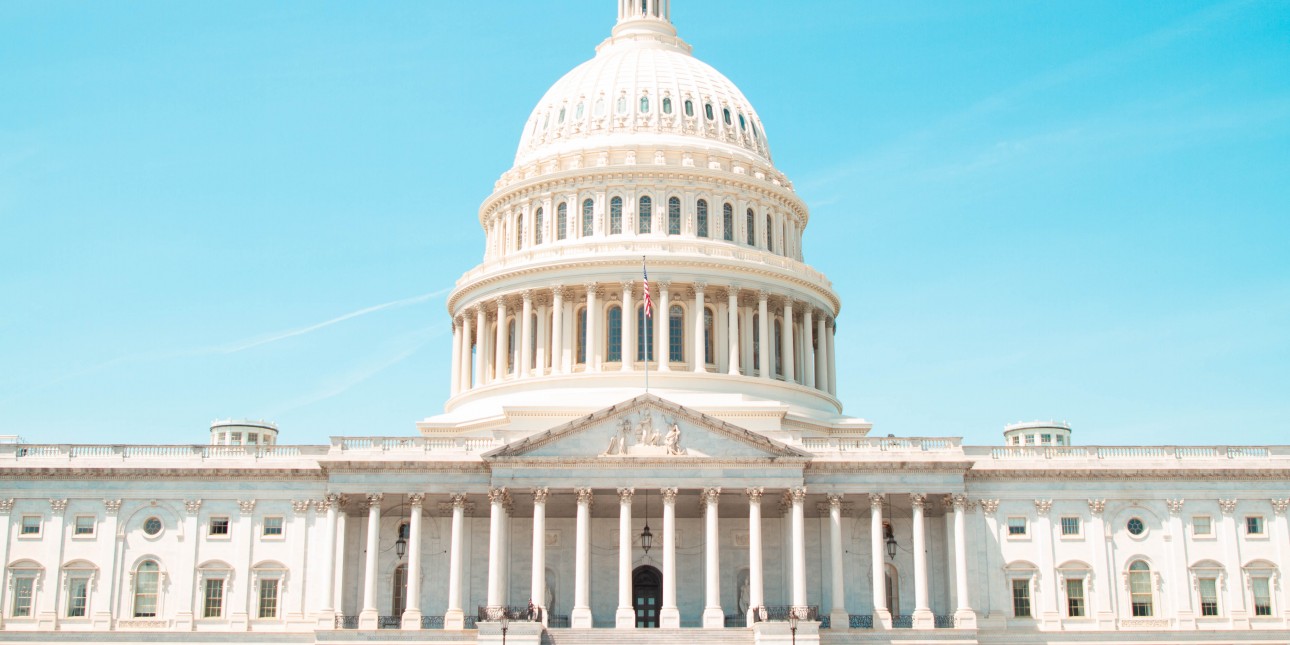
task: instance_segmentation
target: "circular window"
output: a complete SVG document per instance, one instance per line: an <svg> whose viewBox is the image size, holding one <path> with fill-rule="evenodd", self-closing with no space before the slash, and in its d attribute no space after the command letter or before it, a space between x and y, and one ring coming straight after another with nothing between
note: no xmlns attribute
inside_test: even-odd
<svg viewBox="0 0 1290 645"><path fill-rule="evenodd" d="M150 517L144 521L143 526L144 533L150 536L154 536L160 533L162 529L162 523L160 519L156 517Z"/></svg>
<svg viewBox="0 0 1290 645"><path fill-rule="evenodd" d="M1136 517L1129 519L1126 526L1129 533L1134 536L1139 536L1143 534L1145 530L1145 526L1142 520Z"/></svg>

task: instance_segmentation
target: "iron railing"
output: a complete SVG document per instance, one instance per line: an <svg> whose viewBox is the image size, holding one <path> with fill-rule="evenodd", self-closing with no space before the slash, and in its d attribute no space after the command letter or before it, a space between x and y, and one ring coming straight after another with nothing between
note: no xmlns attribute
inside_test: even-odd
<svg viewBox="0 0 1290 645"><path fill-rule="evenodd" d="M356 615L337 615L335 619L335 629L357 629L359 625L359 617Z"/></svg>
<svg viewBox="0 0 1290 645"><path fill-rule="evenodd" d="M400 629L402 624L401 616L393 615L383 615L378 617L377 625L378 629Z"/></svg>
<svg viewBox="0 0 1290 645"><path fill-rule="evenodd" d="M852 629L873 629L873 618L871 614L849 614L849 627Z"/></svg>
<svg viewBox="0 0 1290 645"><path fill-rule="evenodd" d="M747 617L739 615L726 615L724 618L724 627L729 628L737 628L746 627L747 623Z"/></svg>
<svg viewBox="0 0 1290 645"><path fill-rule="evenodd" d="M934 628L954 628L958 625L955 616L951 614L952 615L934 615Z"/></svg>
<svg viewBox="0 0 1290 645"><path fill-rule="evenodd" d="M787 621L791 618L804 621L819 621L818 605L805 605L803 606L764 606L756 608L754 612L754 622L766 622Z"/></svg>
<svg viewBox="0 0 1290 645"><path fill-rule="evenodd" d="M570 628L570 619L569 615L548 615L548 627L553 628Z"/></svg>
<svg viewBox="0 0 1290 645"><path fill-rule="evenodd" d="M479 606L477 616L478 622L497 621L504 619L518 621L541 622L542 618L542 610L536 606L530 605L525 607L517 606Z"/></svg>
<svg viewBox="0 0 1290 645"><path fill-rule="evenodd" d="M423 615L421 618L421 629L444 629L445 624L444 620L444 616L435 616Z"/></svg>
<svg viewBox="0 0 1290 645"><path fill-rule="evenodd" d="M913 616L905 614L892 615L892 628L898 628L909 629L913 627Z"/></svg>

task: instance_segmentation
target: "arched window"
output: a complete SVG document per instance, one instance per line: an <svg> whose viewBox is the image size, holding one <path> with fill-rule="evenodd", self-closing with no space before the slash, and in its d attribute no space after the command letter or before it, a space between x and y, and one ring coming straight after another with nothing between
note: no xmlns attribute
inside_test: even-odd
<svg viewBox="0 0 1290 645"><path fill-rule="evenodd" d="M750 246L755 246L754 213L751 208L746 211L746 243Z"/></svg>
<svg viewBox="0 0 1290 645"><path fill-rule="evenodd" d="M616 110L618 114L627 114L627 100L625 96L620 96L617 100L616 106Z"/></svg>
<svg viewBox="0 0 1290 645"><path fill-rule="evenodd" d="M730 126L732 124L731 117L731 111L727 108L723 108L723 116L724 122L726 126Z"/></svg>
<svg viewBox="0 0 1290 645"><path fill-rule="evenodd" d="M603 98L601 98L596 101L594 108L594 112L595 116L599 117L603 117L605 113L605 103Z"/></svg>
<svg viewBox="0 0 1290 645"><path fill-rule="evenodd" d="M709 103L705 103L704 109L706 118L710 121L714 119L714 114L712 105Z"/></svg>
<svg viewBox="0 0 1290 645"><path fill-rule="evenodd" d="M646 318L644 314L644 307L642 303L637 309L636 329L637 335L636 360L641 361L653 361L655 352L653 346L654 340L654 315Z"/></svg>
<svg viewBox="0 0 1290 645"><path fill-rule="evenodd" d="M509 349L507 357L507 373L515 373L516 338L516 319L510 319L507 324L507 346Z"/></svg>
<svg viewBox="0 0 1290 645"><path fill-rule="evenodd" d="M586 344L586 321L587 312L585 307L581 307L578 311L576 318L576 363L585 364L587 359Z"/></svg>
<svg viewBox="0 0 1290 645"><path fill-rule="evenodd" d="M611 306L607 314L606 359L607 362L622 362L622 311L620 306Z"/></svg>
<svg viewBox="0 0 1290 645"><path fill-rule="evenodd" d="M708 223L708 205L706 200L700 199L696 205L696 236L705 238L709 236Z"/></svg>
<svg viewBox="0 0 1290 645"><path fill-rule="evenodd" d="M694 116L693 104L691 100L687 99L684 103L685 116L690 117Z"/></svg>
<svg viewBox="0 0 1290 645"><path fill-rule="evenodd" d="M622 214L623 202L621 197L613 197L610 202L610 234L622 234Z"/></svg>
<svg viewBox="0 0 1290 645"><path fill-rule="evenodd" d="M133 616L139 618L156 617L158 613L158 595L160 572L159 564L152 560L145 560L139 564L136 569L133 582L134 586L133 595Z"/></svg>
<svg viewBox="0 0 1290 645"><path fill-rule="evenodd" d="M398 616L402 615L406 608L407 570L406 564L399 564L394 570L392 578L392 588L391 615Z"/></svg>
<svg viewBox="0 0 1290 645"><path fill-rule="evenodd" d="M1131 610L1134 617L1153 617L1153 605L1152 576L1149 566L1144 561L1139 560L1132 563L1129 568L1129 579Z"/></svg>
<svg viewBox="0 0 1290 645"><path fill-rule="evenodd" d="M782 322L777 320L774 323L774 343L772 346L774 353L774 375L783 375L783 363Z"/></svg>
<svg viewBox="0 0 1290 645"><path fill-rule="evenodd" d="M900 594L899 591L899 575L897 569L891 564L885 565L885 590L887 601L887 609L893 615L899 615L900 608L899 603Z"/></svg>
<svg viewBox="0 0 1290 645"><path fill-rule="evenodd" d="M670 308L669 317L669 362L684 362L684 325L685 319L683 309L678 305L674 305Z"/></svg>
<svg viewBox="0 0 1290 645"><path fill-rule="evenodd" d="M752 366L754 370L760 370L760 335L759 314L754 313L752 317L751 327L752 333Z"/></svg>
<svg viewBox="0 0 1290 645"><path fill-rule="evenodd" d="M662 112L665 114L672 114L672 102L669 96L662 99Z"/></svg>
<svg viewBox="0 0 1290 645"><path fill-rule="evenodd" d="M746 130L746 121L744 116L741 112L738 116L738 119L741 131Z"/></svg>
<svg viewBox="0 0 1290 645"><path fill-rule="evenodd" d="M648 96L642 96L640 99L640 113L649 113L649 100Z"/></svg>
<svg viewBox="0 0 1290 645"><path fill-rule="evenodd" d="M679 197L671 197L668 201L668 235L678 235L681 231L681 210Z"/></svg>
<svg viewBox="0 0 1290 645"><path fill-rule="evenodd" d="M704 340L705 354L704 361L708 364L715 364L715 357L714 346L715 342L714 323L714 314L711 308L705 306L704 313Z"/></svg>
<svg viewBox="0 0 1290 645"><path fill-rule="evenodd" d="M515 248L517 251L522 249L524 245L524 229L523 216L522 214L515 217L515 224L514 228L515 232Z"/></svg>
<svg viewBox="0 0 1290 645"><path fill-rule="evenodd" d="M542 207L538 207L535 212L535 244L543 244L545 241L545 229L544 212Z"/></svg>
<svg viewBox="0 0 1290 645"><path fill-rule="evenodd" d="M582 208L582 237L590 237L593 233L594 201L589 198L583 201Z"/></svg>
<svg viewBox="0 0 1290 645"><path fill-rule="evenodd" d="M561 240L566 239L567 233L567 203L561 202L557 208L557 222L556 239Z"/></svg>
<svg viewBox="0 0 1290 645"><path fill-rule="evenodd" d="M638 230L638 234L647 234L651 232L652 202L649 196L643 196L639 199Z"/></svg>
<svg viewBox="0 0 1290 645"><path fill-rule="evenodd" d="M766 251L773 251L774 248L773 243L773 226L771 217L768 213L766 216Z"/></svg>
<svg viewBox="0 0 1290 645"><path fill-rule="evenodd" d="M580 120L584 117L584 102L579 102L576 107L575 114L575 119Z"/></svg>
<svg viewBox="0 0 1290 645"><path fill-rule="evenodd" d="M726 203L723 206L723 239L726 241L733 241L734 235L733 212L732 204Z"/></svg>

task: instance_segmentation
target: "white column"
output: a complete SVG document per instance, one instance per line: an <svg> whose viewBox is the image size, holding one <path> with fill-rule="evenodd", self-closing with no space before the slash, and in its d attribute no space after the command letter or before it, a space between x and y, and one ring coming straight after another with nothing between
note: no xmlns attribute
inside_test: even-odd
<svg viewBox="0 0 1290 645"><path fill-rule="evenodd" d="M873 606L872 622L875 629L891 629L892 619L887 603L886 588L885 547L883 515L884 494L870 494L871 524L871 567Z"/></svg>
<svg viewBox="0 0 1290 645"><path fill-rule="evenodd" d="M770 336L771 326L769 322L768 307L768 300L769 294L762 289L758 294L758 359L761 378L773 379L773 366L771 362L770 350L773 340Z"/></svg>
<svg viewBox="0 0 1290 645"><path fill-rule="evenodd" d="M663 540L664 544L663 563L663 597L659 615L659 625L663 628L680 628L680 621L676 593L676 541L675 537L676 521L675 516L676 488L664 488L660 490L663 498Z"/></svg>
<svg viewBox="0 0 1290 645"><path fill-rule="evenodd" d="M728 374L737 376L740 372L740 356L741 350L739 340L739 309L738 305L739 285L733 284L728 287L727 297L728 301L726 310L728 327L727 339L728 343Z"/></svg>
<svg viewBox="0 0 1290 645"><path fill-rule="evenodd" d="M657 335L655 346L655 352L657 357L658 371L670 371L670 286L668 282L659 282L660 307L656 314L658 318L655 324Z"/></svg>
<svg viewBox="0 0 1290 645"><path fill-rule="evenodd" d="M744 332L740 339L740 351L741 373L747 376L754 376L753 368L754 360L752 338L754 334L753 316L752 307L741 307L739 312L740 320L739 325Z"/></svg>
<svg viewBox="0 0 1290 645"><path fill-rule="evenodd" d="M957 627L964 629L976 629L976 615L971 606L968 596L967 564L965 516L968 509L969 501L965 495L955 495L953 499L954 515L954 536L956 593L957 607L955 613Z"/></svg>
<svg viewBox="0 0 1290 645"><path fill-rule="evenodd" d="M828 368L829 364L827 346L826 317L822 311L816 323L816 343L819 349L815 352L816 358L815 380L817 389L827 392L831 389L828 383Z"/></svg>
<svg viewBox="0 0 1290 645"><path fill-rule="evenodd" d="M462 344L463 337L461 324L459 319L453 318L453 335L451 361L450 395L454 396L460 392L461 388L461 380Z"/></svg>
<svg viewBox="0 0 1290 645"><path fill-rule="evenodd" d="M410 506L409 524L406 600L401 627L406 630L417 630L421 628L422 613L421 608L421 541L424 494L414 493L407 498Z"/></svg>
<svg viewBox="0 0 1290 645"><path fill-rule="evenodd" d="M324 496L323 507L326 512L327 539L325 543L325 549L323 581L325 585L323 592L323 606L318 619L320 628L334 628L335 613L335 591L337 536L338 511L337 507L340 501L340 496L334 493Z"/></svg>
<svg viewBox="0 0 1290 645"><path fill-rule="evenodd" d="M445 630L460 630L464 628L464 616L461 600L461 578L463 539L464 511L467 503L465 495L458 494L452 496L452 515L449 562L448 598L445 616Z"/></svg>
<svg viewBox="0 0 1290 645"><path fill-rule="evenodd" d="M791 601L792 607L802 607L807 605L806 587L804 517L804 502L807 490L803 487L790 489L789 494L791 502L792 576Z"/></svg>
<svg viewBox="0 0 1290 645"><path fill-rule="evenodd" d="M814 344L814 333L813 308L808 304L804 308L803 317L804 321L803 326L803 384L809 387L816 387L816 370Z"/></svg>
<svg viewBox="0 0 1290 645"><path fill-rule="evenodd" d="M618 492L620 503L619 533L618 602L615 618L616 627L620 629L635 629L635 618L632 595L632 501L634 488L619 488Z"/></svg>
<svg viewBox="0 0 1290 645"><path fill-rule="evenodd" d="M519 344L520 350L517 373L520 378L525 378L529 376L531 371L533 353L532 338L533 334L532 321L532 290L524 290L522 294L521 324L517 328L521 336Z"/></svg>
<svg viewBox="0 0 1290 645"><path fill-rule="evenodd" d="M586 629L594 626L589 602L590 534L590 509L593 497L592 488L581 488L576 490L577 498L575 559L575 586L574 603L570 617L570 627Z"/></svg>
<svg viewBox="0 0 1290 645"><path fill-rule="evenodd" d="M839 494L831 494L826 497L829 505L830 533L830 540L831 590L832 600L830 614L830 621L835 630L849 629L849 614L845 606L845 563L843 557L842 530L842 504L843 496Z"/></svg>
<svg viewBox="0 0 1290 645"><path fill-rule="evenodd" d="M762 542L761 502L765 489L758 487L745 489L749 500L749 603L747 619L747 625L751 628L756 620L755 612L764 605Z"/></svg>
<svg viewBox="0 0 1290 645"><path fill-rule="evenodd" d="M563 320L565 288L561 285L556 285L552 290L553 298L551 318L552 319L550 332L551 346L551 373L560 374L565 371L563 342L565 329Z"/></svg>
<svg viewBox="0 0 1290 645"><path fill-rule="evenodd" d="M794 325L793 303L790 298L785 298L783 310L783 331L782 338L783 354L782 361L785 381L791 383L795 382Z"/></svg>
<svg viewBox="0 0 1290 645"><path fill-rule="evenodd" d="M1052 499L1034 499L1036 515L1034 527L1039 571L1056 571L1053 549L1053 533L1050 518ZM1058 591L1056 581L1057 575L1051 576L1040 576L1037 582L1038 592L1037 597L1032 600L1034 614L1044 629L1060 627L1060 618L1058 614Z"/></svg>
<svg viewBox="0 0 1290 645"><path fill-rule="evenodd" d="M925 517L926 494L910 494L912 513L912 527L914 562L915 606L913 614L913 628L918 629L934 629L935 619L929 605L927 560L926 556Z"/></svg>
<svg viewBox="0 0 1290 645"><path fill-rule="evenodd" d="M476 341L474 363L474 376L476 384L481 386L487 384L487 368L485 346L487 329L486 322L486 312L482 304L476 306Z"/></svg>
<svg viewBox="0 0 1290 645"><path fill-rule="evenodd" d="M1273 513L1272 524L1274 532L1269 539L1276 545L1275 554L1277 563L1285 562L1285 544L1290 533L1290 523L1287 513L1290 508L1290 497L1272 498ZM1272 601L1274 605L1273 615L1285 616L1287 611L1290 611L1290 594L1283 592L1279 594L1274 591ZM1275 606L1279 595L1284 606L1282 610L1277 610Z"/></svg>
<svg viewBox="0 0 1290 645"><path fill-rule="evenodd" d="M542 624L547 624L547 614L545 605L546 593L545 566L545 506L549 492L547 488L538 488L532 490L534 501L531 581L530 602L540 611Z"/></svg>
<svg viewBox="0 0 1290 645"><path fill-rule="evenodd" d="M505 489L500 488L489 489L490 513L489 552L486 606L490 608L502 606L501 591L502 527L504 509Z"/></svg>
<svg viewBox="0 0 1290 645"><path fill-rule="evenodd" d="M364 581L363 605L359 618L359 629L376 629L379 615L376 602L376 581L379 550L379 533L382 493L367 494L368 516Z"/></svg>
<svg viewBox="0 0 1290 645"><path fill-rule="evenodd" d="M621 333L622 371L630 371L634 370L635 352L635 341L636 337L635 330L636 319L633 295L633 281L623 281L622 286L622 318Z"/></svg>
<svg viewBox="0 0 1290 645"><path fill-rule="evenodd" d="M1093 583L1097 585L1097 590L1091 594L1090 608L1096 601L1098 624L1110 627L1114 625L1115 615L1111 585L1116 584L1115 576L1108 562L1107 545L1103 515L1106 499L1089 499L1090 521L1088 537L1092 542L1094 558ZM997 512L997 501L991 505ZM997 534L996 539L1003 540L1002 536ZM983 512L988 510L983 506Z"/></svg>
<svg viewBox="0 0 1290 645"><path fill-rule="evenodd" d="M703 491L702 495L705 511L705 605L703 613L703 627L709 629L724 629L724 613L721 605L720 592L720 567L719 563L720 543L718 504L721 488L708 488Z"/></svg>
<svg viewBox="0 0 1290 645"><path fill-rule="evenodd" d="M693 319L693 372L706 372L706 353L704 291L706 286L703 282L693 284L695 293Z"/></svg>
<svg viewBox="0 0 1290 645"><path fill-rule="evenodd" d="M827 366L828 392L835 397L837 393L836 370L835 336L836 334L836 319L833 319L828 327L826 335L828 343L828 362Z"/></svg>
<svg viewBox="0 0 1290 645"><path fill-rule="evenodd" d="M600 334L602 313L598 304L599 286L590 282L586 287L586 349L585 354L587 371L600 371L601 367L603 342Z"/></svg>
<svg viewBox="0 0 1290 645"><path fill-rule="evenodd" d="M507 373L507 362L510 350L509 343L509 336L507 332L507 306L505 297L497 297L496 302L496 327L495 342L493 350L494 358L494 380L499 382L503 380Z"/></svg>

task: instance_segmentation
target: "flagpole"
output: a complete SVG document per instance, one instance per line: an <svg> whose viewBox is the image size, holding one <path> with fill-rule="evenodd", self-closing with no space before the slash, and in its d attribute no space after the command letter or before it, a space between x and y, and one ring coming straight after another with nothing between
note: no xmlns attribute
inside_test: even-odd
<svg viewBox="0 0 1290 645"><path fill-rule="evenodd" d="M644 369L645 375L645 393L648 394L649 390L649 372L653 335L651 321L652 320L650 307L646 306L642 309L643 314L642 319L643 330L646 337L645 365ZM648 303L650 299L649 290L649 286L645 261L645 256L642 254L642 266L644 281L644 288L643 299Z"/></svg>

